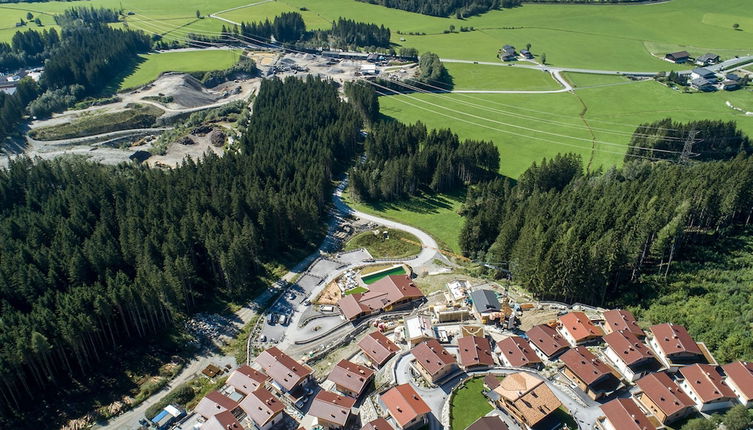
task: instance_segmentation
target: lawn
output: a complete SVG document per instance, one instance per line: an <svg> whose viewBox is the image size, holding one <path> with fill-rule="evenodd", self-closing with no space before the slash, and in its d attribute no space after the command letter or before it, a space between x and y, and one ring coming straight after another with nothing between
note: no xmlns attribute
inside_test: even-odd
<svg viewBox="0 0 753 430"><path fill-rule="evenodd" d="M119 87L120 91L138 87L146 84L158 78L164 72L200 72L226 69L235 64L240 56L240 51L230 50L203 50L201 51L184 51L160 53L141 55L143 61L138 64L133 72L122 81Z"/></svg>
<svg viewBox="0 0 753 430"><path fill-rule="evenodd" d="M389 229L387 239L380 234L375 234L371 231L361 233L347 242L344 249L347 251L363 248L367 249L372 256L376 258L402 258L416 255L421 252L420 242L416 237L409 233L397 230Z"/></svg>
<svg viewBox="0 0 753 430"><path fill-rule="evenodd" d="M626 84L633 82L622 76L614 75L603 75L579 73L568 73L570 72L562 74L564 78L568 80L575 88L582 88L611 85Z"/></svg>
<svg viewBox="0 0 753 430"><path fill-rule="evenodd" d="M352 202L347 195L345 198L349 205L357 210L408 224L417 227L431 235L444 247L456 253L460 253L459 234L463 224L463 219L458 213L464 198L464 191L453 194L422 195L397 202L370 204Z"/></svg>
<svg viewBox="0 0 753 430"><path fill-rule="evenodd" d="M465 384L456 390L452 398L450 414L451 418L451 430L461 430L465 429L478 419L484 416L493 409L483 394L483 377L477 377L467 381Z"/></svg>
<svg viewBox="0 0 753 430"><path fill-rule="evenodd" d="M554 90L562 88L548 73L536 70L479 64L457 63L445 63L446 67L453 78L455 90Z"/></svg>

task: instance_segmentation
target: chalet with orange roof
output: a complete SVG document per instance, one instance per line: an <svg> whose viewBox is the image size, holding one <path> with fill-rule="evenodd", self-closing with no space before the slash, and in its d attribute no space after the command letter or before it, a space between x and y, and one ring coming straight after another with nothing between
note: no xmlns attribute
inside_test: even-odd
<svg viewBox="0 0 753 430"><path fill-rule="evenodd" d="M497 343L497 347L500 352L500 356L505 366L512 367L524 367L541 368L542 361L528 341L518 336L511 336Z"/></svg>
<svg viewBox="0 0 753 430"><path fill-rule="evenodd" d="M660 361L656 358L651 350L637 337L631 331L616 330L603 337L607 346L604 352L607 358L614 364L616 368L624 377L628 381L632 382L644 376L649 373L657 371L662 368Z"/></svg>
<svg viewBox="0 0 753 430"><path fill-rule="evenodd" d="M584 346L579 346L569 350L559 358L566 366L562 369L562 373L590 397L595 400L611 393L620 387L620 381L613 373L612 368L599 359Z"/></svg>
<svg viewBox="0 0 753 430"><path fill-rule="evenodd" d="M656 430L656 426L651 421L635 402L632 398L617 398L601 406L603 416L597 420L597 427L603 430Z"/></svg>
<svg viewBox="0 0 753 430"><path fill-rule="evenodd" d="M375 368L379 368L395 355L401 349L396 344L387 338L384 334L375 331L367 335L358 342L358 345L361 350Z"/></svg>
<svg viewBox="0 0 753 430"><path fill-rule="evenodd" d="M463 336L458 341L460 364L465 370L489 367L495 364L490 343L488 339L484 337L470 336Z"/></svg>
<svg viewBox="0 0 753 430"><path fill-rule="evenodd" d="M638 380L636 384L640 390L637 394L636 397L640 404L653 415L663 424L669 424L688 415L695 410L694 403L677 385L669 376L666 372L660 372L658 373L652 373Z"/></svg>
<svg viewBox="0 0 753 430"><path fill-rule="evenodd" d="M340 299L337 304L343 314L347 319L352 321L361 317L384 311L390 311L412 301L425 297L423 293L418 288L407 275L393 275L380 279L369 286L369 291L363 294L359 293L347 295Z"/></svg>
<svg viewBox="0 0 753 430"><path fill-rule="evenodd" d="M499 407L505 410L520 423L529 429L539 426L562 405L560 401L548 386L543 379L525 372L520 372L507 375L493 391L493 399Z"/></svg>
<svg viewBox="0 0 753 430"><path fill-rule="evenodd" d="M753 406L753 363L749 362L743 362L739 361L724 365L722 368L726 376L725 382L735 393L741 403L747 407Z"/></svg>
<svg viewBox="0 0 753 430"><path fill-rule="evenodd" d="M559 331L568 342L572 346L582 345L599 340L604 334L601 328L597 327L583 312L571 312L558 318L558 325Z"/></svg>
<svg viewBox="0 0 753 430"><path fill-rule="evenodd" d="M724 379L718 368L714 366L706 364L695 364L679 368L679 372L683 379L679 383L680 388L691 398L700 412L707 412L730 408L737 401L737 397L734 392L728 385L724 383Z"/></svg>
<svg viewBox="0 0 753 430"><path fill-rule="evenodd" d="M375 371L347 360L342 360L334 366L327 379L334 383L337 391L354 398L358 398L373 379Z"/></svg>
<svg viewBox="0 0 753 430"><path fill-rule="evenodd" d="M526 333L530 344L538 356L543 360L555 360L564 352L569 349L569 344L562 335L553 328L544 324L533 326Z"/></svg>
<svg viewBox="0 0 753 430"><path fill-rule="evenodd" d="M384 418L379 418L364 425L360 430L394 430L394 427Z"/></svg>
<svg viewBox="0 0 753 430"><path fill-rule="evenodd" d="M330 392L321 390L314 399L310 408L308 414L316 418L318 425L326 429L341 429L346 427L352 415L352 409L356 401L353 397L343 396Z"/></svg>
<svg viewBox="0 0 753 430"><path fill-rule="evenodd" d="M380 395L380 399L390 415L397 424L398 429L404 430L418 428L428 424L431 412L429 407L410 384L403 384L394 387Z"/></svg>
<svg viewBox="0 0 753 430"><path fill-rule="evenodd" d="M416 367L419 372L428 382L433 383L440 380L457 369L457 361L455 356L449 352L435 339L431 339L414 347L411 352L415 358Z"/></svg>
<svg viewBox="0 0 753 430"><path fill-rule="evenodd" d="M603 324L604 332L607 334L617 331L628 331L640 339L644 338L646 335L644 331L640 328L633 314L626 310L610 310L603 313L604 322Z"/></svg>

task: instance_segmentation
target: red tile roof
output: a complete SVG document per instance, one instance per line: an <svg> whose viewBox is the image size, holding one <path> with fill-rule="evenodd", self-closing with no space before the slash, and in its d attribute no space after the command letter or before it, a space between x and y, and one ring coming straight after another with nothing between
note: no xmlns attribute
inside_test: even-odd
<svg viewBox="0 0 753 430"><path fill-rule="evenodd" d="M341 426L345 425L351 413L351 409L357 400L347 396L343 396L330 392L322 390L315 397L309 410L309 414L313 416Z"/></svg>
<svg viewBox="0 0 753 430"><path fill-rule="evenodd" d="M586 384L590 385L599 380L606 375L611 375L611 368L599 359L585 347L580 346L575 348L571 349L561 356L560 360L580 379Z"/></svg>
<svg viewBox="0 0 753 430"><path fill-rule="evenodd" d="M369 286L369 291L363 294L352 294L339 299L338 304L346 318L352 319L363 313L372 313L383 309L397 302L403 301L407 299L416 299L424 297L424 295L407 275L393 275L380 279Z"/></svg>
<svg viewBox="0 0 753 430"><path fill-rule="evenodd" d="M680 368L680 372L689 386L696 394L703 403L728 400L737 397L728 385L723 383L723 378L715 366L704 364L694 364L692 365Z"/></svg>
<svg viewBox="0 0 753 430"><path fill-rule="evenodd" d="M259 427L262 427L285 409L285 405L270 392L264 388L260 388L245 397L239 404L242 409Z"/></svg>
<svg viewBox="0 0 753 430"><path fill-rule="evenodd" d="M650 329L656 341L664 353L668 356L680 353L685 353L699 355L703 355L702 351L683 326L666 323L665 324L653 325Z"/></svg>
<svg viewBox="0 0 753 430"><path fill-rule="evenodd" d="M541 363L540 358L535 353L529 343L521 337L517 336L512 336L503 340L497 344L505 358L509 361L512 366L517 367L523 367L532 364Z"/></svg>
<svg viewBox="0 0 753 430"><path fill-rule="evenodd" d="M364 337L358 344L359 348L374 362L381 366L393 356L396 352L400 351L400 348L383 334L379 332L375 331Z"/></svg>
<svg viewBox="0 0 753 430"><path fill-rule="evenodd" d="M256 358L255 362L260 365L269 376L286 390L290 391L300 383L308 376L312 374L312 370L307 366L296 361L275 347L273 347L264 351Z"/></svg>
<svg viewBox="0 0 753 430"><path fill-rule="evenodd" d="M434 376L447 366L457 363L455 356L447 351L436 339L431 339L414 347L411 352L415 358L417 363L423 367L429 375Z"/></svg>
<svg viewBox="0 0 753 430"><path fill-rule="evenodd" d="M385 418L379 418L372 421L363 426L360 430L394 430L394 429Z"/></svg>
<svg viewBox="0 0 753 430"><path fill-rule="evenodd" d="M231 411L226 411L216 415L208 420L201 426L201 430L244 430L243 426L239 423Z"/></svg>
<svg viewBox="0 0 753 430"><path fill-rule="evenodd" d="M628 331L623 331L614 331L603 338L606 343L615 353L619 357L624 361L626 365L631 366L645 360L655 358L649 348L632 333Z"/></svg>
<svg viewBox="0 0 753 430"><path fill-rule="evenodd" d="M508 430L509 428L505 422L498 416L486 416L478 419L465 430Z"/></svg>
<svg viewBox="0 0 753 430"><path fill-rule="evenodd" d="M735 385L747 399L753 399L753 363L747 362L742 362L738 361L724 365L723 369L727 376Z"/></svg>
<svg viewBox="0 0 753 430"><path fill-rule="evenodd" d="M410 422L420 416L431 413L431 409L417 393L410 384L404 384L394 387L381 395L381 399L389 411L400 427L403 427Z"/></svg>
<svg viewBox="0 0 753 430"><path fill-rule="evenodd" d="M606 418L616 430L655 430L656 428L638 406L631 398L617 398L601 406L601 410Z"/></svg>
<svg viewBox="0 0 753 430"><path fill-rule="evenodd" d="M540 349L548 358L570 347L565 339L553 328L543 324L533 327L526 332L528 338L530 343Z"/></svg>
<svg viewBox="0 0 753 430"><path fill-rule="evenodd" d="M491 345L488 339L483 337L469 336L465 336L458 339L458 344L460 359L460 363L464 366L490 366L494 365L494 360L492 354Z"/></svg>
<svg viewBox="0 0 753 430"><path fill-rule="evenodd" d="M197 405L193 411L208 419L217 414L225 411L234 409L238 403L217 391L212 391L205 396Z"/></svg>
<svg viewBox="0 0 753 430"><path fill-rule="evenodd" d="M231 373L226 383L234 388L238 391L244 394L248 394L254 391L265 383L268 378L265 374L244 364Z"/></svg>
<svg viewBox="0 0 753 430"><path fill-rule="evenodd" d="M358 302L364 294L356 293L343 296L342 298L338 300L337 305L340 309L343 315L349 320L353 320L362 314L366 314L371 312L370 308Z"/></svg>
<svg viewBox="0 0 753 430"><path fill-rule="evenodd" d="M337 386L342 387L354 393L360 394L369 382L375 371L347 360L341 360L333 369L328 376L328 380L334 382Z"/></svg>
<svg viewBox="0 0 753 430"><path fill-rule="evenodd" d="M645 332L639 327L635 318L631 312L624 310L610 310L603 313L605 324L608 328L607 331L612 332L620 330L628 331L638 337L645 337Z"/></svg>
<svg viewBox="0 0 753 430"><path fill-rule="evenodd" d="M647 375L637 381L637 385L643 392L666 416L670 416L688 407L695 406L692 401L671 379L665 372L660 372Z"/></svg>
<svg viewBox="0 0 753 430"><path fill-rule="evenodd" d="M603 336L603 332L599 327L595 326L591 320L582 312L571 312L560 317L559 321L563 329L567 331L575 340L577 343L591 338Z"/></svg>

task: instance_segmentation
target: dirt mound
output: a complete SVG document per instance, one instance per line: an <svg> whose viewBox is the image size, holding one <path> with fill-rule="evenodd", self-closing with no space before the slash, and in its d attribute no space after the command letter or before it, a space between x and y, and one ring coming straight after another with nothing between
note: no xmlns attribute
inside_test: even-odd
<svg viewBox="0 0 753 430"><path fill-rule="evenodd" d="M154 82L150 89L142 93L144 96L157 95L164 97L172 97L172 103L176 104L184 108L194 108L212 104L221 99L221 95L213 91L207 89L196 79L192 76L187 74L173 73L169 73L164 75Z"/></svg>

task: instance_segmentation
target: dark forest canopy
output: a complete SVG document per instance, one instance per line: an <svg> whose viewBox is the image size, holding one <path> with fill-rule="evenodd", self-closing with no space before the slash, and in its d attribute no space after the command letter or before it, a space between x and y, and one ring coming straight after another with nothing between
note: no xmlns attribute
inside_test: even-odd
<svg viewBox="0 0 753 430"><path fill-rule="evenodd" d="M468 140L461 142L459 138L449 130L433 130L428 132L423 124L405 125L394 122L384 121L374 125L365 142L365 161L351 169L349 177L352 195L359 200L394 200L407 197L425 188L435 192L447 192L465 184L472 184L496 176L499 166L499 154L497 148L490 142Z"/></svg>
<svg viewBox="0 0 753 430"><path fill-rule="evenodd" d="M573 156L563 156L525 173L517 185L502 180L469 189L463 212L467 219L459 239L462 249L468 255L494 264L507 265L514 279L527 287L536 297L601 305L609 298L621 297L630 303L630 284L644 271L658 270L665 274L685 245L692 242L695 234L750 222L753 211L753 158L741 155L732 160L698 163L686 166L661 162L634 161L602 173L586 174L580 168L580 160Z"/></svg>
<svg viewBox="0 0 753 430"><path fill-rule="evenodd" d="M453 15L459 18L468 17L486 12L500 7L500 0L358 0L373 4L377 4L382 6L414 12L426 15L445 17Z"/></svg>
<svg viewBox="0 0 753 430"><path fill-rule="evenodd" d="M677 153L682 151L691 131L697 132L691 151L690 157L694 160L704 161L729 159L733 158L739 153L750 154L753 149L750 140L737 126L734 121L706 120L692 121L687 123L673 122L671 117L651 123L645 123L640 125L633 134L625 159L628 160L638 156L677 160Z"/></svg>
<svg viewBox="0 0 753 430"><path fill-rule="evenodd" d="M200 162L189 161L170 172L129 166L107 167L79 160L37 161L22 159L12 162L8 171L0 171L0 315L0 380L0 422L12 412L40 404L39 394L96 369L100 351L179 326L183 316L196 310L197 303L213 295L240 296L262 287L259 277L265 274L265 263L277 261L286 251L308 247L320 240L334 176L342 173L355 154L361 121L359 115L339 98L334 84L310 78L264 81L255 102L255 111L238 153L218 157L210 154Z"/></svg>
<svg viewBox="0 0 753 430"><path fill-rule="evenodd" d="M54 15L54 19L57 24L62 26L75 24L78 20L84 23L111 23L118 22L120 14L118 11L105 8L94 8L93 6L87 7L81 6L67 9L61 14Z"/></svg>

